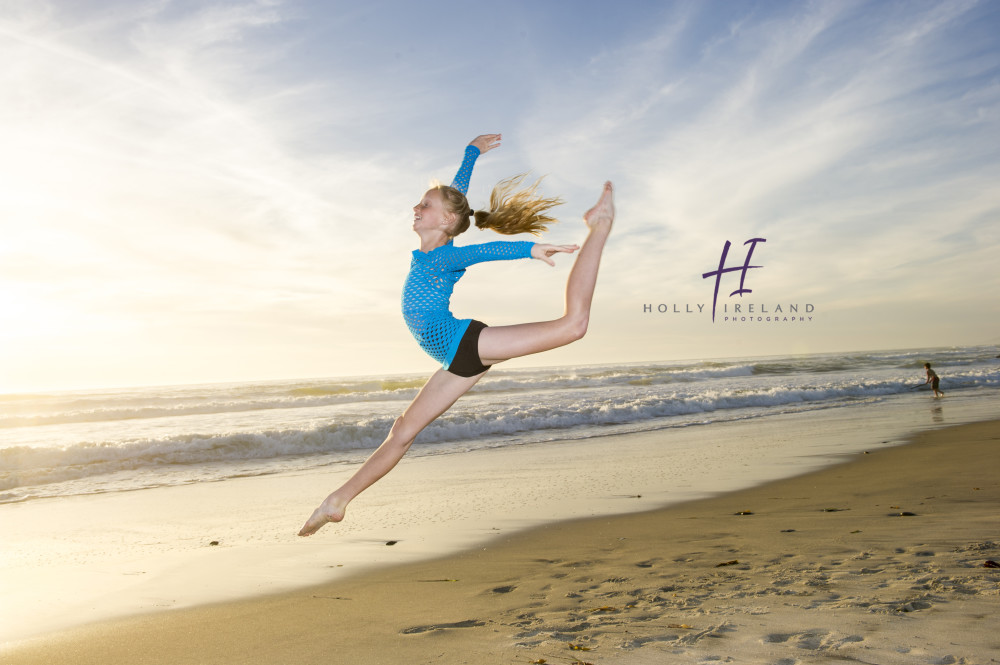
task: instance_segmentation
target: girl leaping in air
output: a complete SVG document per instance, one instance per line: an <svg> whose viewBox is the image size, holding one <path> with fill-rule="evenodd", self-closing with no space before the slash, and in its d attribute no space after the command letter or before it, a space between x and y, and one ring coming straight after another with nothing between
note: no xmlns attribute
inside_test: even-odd
<svg viewBox="0 0 1000 665"><path fill-rule="evenodd" d="M555 220L545 214L561 200L536 196L535 185L515 192L524 176L504 180L492 190L490 211L473 211L465 196L476 157L500 145L500 134L477 136L466 149L465 159L451 186L437 186L427 191L415 207L413 228L420 239L420 248L413 251L411 267L403 289L402 306L404 319L420 346L441 364L400 417L396 419L386 439L345 484L328 496L305 523L298 535L310 536L327 523L343 520L348 503L391 470L405 454L417 435L479 381L492 364L560 347L585 336L602 252L614 218L612 183L606 182L597 204L583 215L590 232L582 246L537 244L530 242L495 242L457 247L451 241L469 228L472 217L479 228L489 228L503 234L539 233ZM506 326L489 327L476 320L457 320L448 309L454 285L471 265L485 261L532 258L554 265L553 256L558 253L572 253L580 249L567 283L565 315L555 320Z"/></svg>

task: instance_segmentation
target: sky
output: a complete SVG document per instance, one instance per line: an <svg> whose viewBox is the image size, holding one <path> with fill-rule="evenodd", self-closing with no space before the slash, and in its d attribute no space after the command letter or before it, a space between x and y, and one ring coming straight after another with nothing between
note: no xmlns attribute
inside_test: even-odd
<svg viewBox="0 0 1000 665"><path fill-rule="evenodd" d="M480 133L503 133L502 146L479 159L469 193L473 206L485 206L492 184L517 172L545 176L541 190L565 200L546 242L579 243L586 237L581 218L608 179L616 184L617 223L604 255L587 338L565 348L508 363L510 367L681 360L1000 343L1000 32L1000 1L907 1L473 2L91 1L0 0L0 385L3 392L426 372L435 370L402 323L398 301L416 240L411 209L432 181L450 182L467 143ZM534 261L483 264L468 270L451 301L456 315L500 325L559 317L572 258L561 255L555 268ZM723 273L712 320L715 277L726 241L732 243L724 268L741 267L754 237L753 269ZM456 240L459 245L499 238L474 229Z"/></svg>

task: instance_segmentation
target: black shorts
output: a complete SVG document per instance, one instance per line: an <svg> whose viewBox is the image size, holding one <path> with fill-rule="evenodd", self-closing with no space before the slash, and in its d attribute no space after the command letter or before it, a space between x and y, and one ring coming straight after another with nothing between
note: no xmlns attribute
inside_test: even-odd
<svg viewBox="0 0 1000 665"><path fill-rule="evenodd" d="M473 377L486 371L491 367L482 364L478 350L479 333L488 326L478 320L472 320L462 338L457 349L454 357L447 370L455 375L463 377Z"/></svg>

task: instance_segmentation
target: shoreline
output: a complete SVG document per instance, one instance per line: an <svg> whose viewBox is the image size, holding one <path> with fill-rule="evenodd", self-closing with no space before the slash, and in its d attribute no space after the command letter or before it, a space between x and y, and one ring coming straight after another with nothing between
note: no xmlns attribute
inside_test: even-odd
<svg viewBox="0 0 1000 665"><path fill-rule="evenodd" d="M995 442L1000 438L1000 421L988 421L919 433L911 443L877 450L842 464L740 490L650 511L564 521L494 538L483 546L457 554L379 569L307 589L96 624L7 646L3 655L13 663L58 662L135 662L135 644L147 644L141 662L179 662L198 654L198 662L262 662L312 662L330 652L352 662L372 662L373 644L408 662L454 662L502 656L508 663L576 656L589 663L660 662L664 653L720 654L740 643L737 654L815 656L875 649L887 662L991 662L988 616L1000 592L1000 574L974 569L972 561L1000 558L993 513L1000 498ZM900 620L926 622L921 644L902 644ZM341 641L323 631L334 622L351 637ZM962 604L960 621L948 613ZM888 516L894 512L914 512L913 517Z"/></svg>
<svg viewBox="0 0 1000 665"><path fill-rule="evenodd" d="M993 415L992 400L959 398L944 407L935 401L892 399L838 408L660 430L409 458L352 506L347 519L305 540L294 535L305 516L300 514L352 473L353 465L146 490L49 499L0 506L0 531L6 535L0 552L0 574L5 602L0 607L0 645L103 620L279 593L364 573L368 570L458 553L535 526L590 516L639 512L741 489L826 466L863 449L897 444L911 430L979 420Z"/></svg>

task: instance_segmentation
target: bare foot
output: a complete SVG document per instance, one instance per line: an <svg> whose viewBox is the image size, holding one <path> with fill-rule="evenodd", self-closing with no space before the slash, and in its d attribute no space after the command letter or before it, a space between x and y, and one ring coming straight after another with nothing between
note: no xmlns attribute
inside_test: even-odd
<svg viewBox="0 0 1000 665"><path fill-rule="evenodd" d="M613 199L613 185L609 180L605 184L599 201L589 210L583 216L586 223L593 230L600 228L605 228L609 231L614 218L615 213Z"/></svg>
<svg viewBox="0 0 1000 665"><path fill-rule="evenodd" d="M332 493L313 513L298 533L299 536L308 536L313 534L326 524L332 522L340 522L344 517L346 509L346 503L342 501Z"/></svg>

